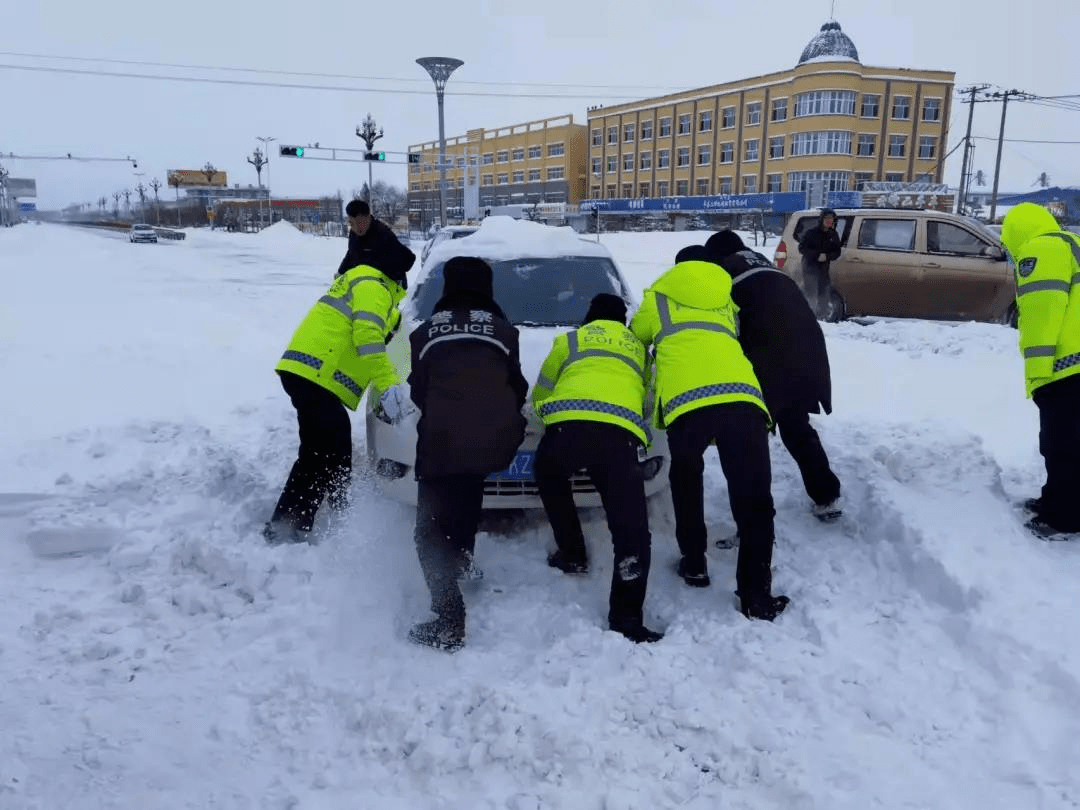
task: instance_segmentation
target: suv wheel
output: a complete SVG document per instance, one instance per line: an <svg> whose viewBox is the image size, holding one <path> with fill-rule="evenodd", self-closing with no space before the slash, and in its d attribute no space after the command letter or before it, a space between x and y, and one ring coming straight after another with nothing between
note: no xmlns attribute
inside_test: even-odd
<svg viewBox="0 0 1080 810"><path fill-rule="evenodd" d="M1012 302L1004 313L999 319L999 323L1000 323L1013 328L1018 328L1018 310L1015 302Z"/></svg>
<svg viewBox="0 0 1080 810"><path fill-rule="evenodd" d="M824 318L825 322L836 323L846 320L847 316L846 310L846 306L842 297L836 291L832 291Z"/></svg>

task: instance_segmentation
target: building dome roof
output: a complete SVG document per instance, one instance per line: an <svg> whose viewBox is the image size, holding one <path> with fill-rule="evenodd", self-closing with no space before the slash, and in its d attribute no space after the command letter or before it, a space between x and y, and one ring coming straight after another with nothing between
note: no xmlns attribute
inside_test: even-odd
<svg viewBox="0 0 1080 810"><path fill-rule="evenodd" d="M823 24L818 34L812 38L803 51L798 64L802 64L811 61L846 60L859 61L859 57L856 47L850 38L842 32L840 25L834 19Z"/></svg>

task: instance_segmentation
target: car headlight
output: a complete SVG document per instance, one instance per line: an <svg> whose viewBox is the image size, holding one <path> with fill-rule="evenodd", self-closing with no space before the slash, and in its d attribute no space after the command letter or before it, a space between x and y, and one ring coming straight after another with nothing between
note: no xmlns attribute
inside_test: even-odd
<svg viewBox="0 0 1080 810"><path fill-rule="evenodd" d="M650 481L656 477L661 471L663 464L663 457L659 456L653 456L641 463L642 470L646 481Z"/></svg>

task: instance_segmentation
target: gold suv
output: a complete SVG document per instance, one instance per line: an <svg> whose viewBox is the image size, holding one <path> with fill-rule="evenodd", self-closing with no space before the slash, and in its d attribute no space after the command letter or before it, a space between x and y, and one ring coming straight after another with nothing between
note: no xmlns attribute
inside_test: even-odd
<svg viewBox="0 0 1080 810"><path fill-rule="evenodd" d="M836 209L836 227L841 239L841 257L831 263L830 275L833 292L826 318L833 322L861 315L997 322L1016 325L1015 282L1010 262L996 235L976 220L934 210L878 209ZM791 214L774 255L774 264L802 284L802 258L797 245L803 233L818 223L820 210L805 210Z"/></svg>

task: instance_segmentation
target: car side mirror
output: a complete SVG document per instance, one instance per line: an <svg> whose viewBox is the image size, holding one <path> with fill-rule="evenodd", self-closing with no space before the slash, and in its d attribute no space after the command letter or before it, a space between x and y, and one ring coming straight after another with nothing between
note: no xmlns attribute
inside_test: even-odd
<svg viewBox="0 0 1080 810"><path fill-rule="evenodd" d="M1005 261L1005 252L1002 248L995 246L988 246L983 249L982 253L983 255L991 258L996 261Z"/></svg>

